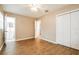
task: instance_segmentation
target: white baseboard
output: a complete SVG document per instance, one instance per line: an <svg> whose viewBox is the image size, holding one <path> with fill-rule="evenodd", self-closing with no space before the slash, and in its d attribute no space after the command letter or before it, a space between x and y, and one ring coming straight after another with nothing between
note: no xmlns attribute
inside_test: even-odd
<svg viewBox="0 0 79 59"><path fill-rule="evenodd" d="M55 44L59 44L58 43L47 39L43 38L40 39L44 40Z"/></svg>
<svg viewBox="0 0 79 59"><path fill-rule="evenodd" d="M1 51L4 45L4 43L3 43L0 48L0 52Z"/></svg>
<svg viewBox="0 0 79 59"><path fill-rule="evenodd" d="M17 39L16 41L26 40L34 38L35 37L29 37L25 38Z"/></svg>

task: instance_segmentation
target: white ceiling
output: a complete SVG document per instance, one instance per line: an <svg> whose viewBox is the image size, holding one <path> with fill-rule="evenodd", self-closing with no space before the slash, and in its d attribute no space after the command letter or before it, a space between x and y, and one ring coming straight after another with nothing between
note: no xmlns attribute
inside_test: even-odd
<svg viewBox="0 0 79 59"><path fill-rule="evenodd" d="M42 16L46 14L45 10L48 10L48 12L52 12L59 8L63 7L64 6L66 5L62 4L41 4L40 8L41 7L40 9L39 7L39 10L35 12L36 11L30 10L32 9L28 6L31 4L3 4L2 6L4 7L4 11L5 11L17 14L24 15L24 16L37 17L35 18Z"/></svg>

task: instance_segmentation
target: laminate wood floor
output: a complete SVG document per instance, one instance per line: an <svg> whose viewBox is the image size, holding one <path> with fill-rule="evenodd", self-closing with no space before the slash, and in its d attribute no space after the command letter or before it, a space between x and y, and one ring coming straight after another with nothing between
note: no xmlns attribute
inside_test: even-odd
<svg viewBox="0 0 79 59"><path fill-rule="evenodd" d="M0 55L78 55L79 54L79 50L77 50L60 45L51 43L50 43L46 41L39 39L28 39L30 40L25 40L14 42L10 42L6 43L6 47L5 45L3 49L0 53Z"/></svg>

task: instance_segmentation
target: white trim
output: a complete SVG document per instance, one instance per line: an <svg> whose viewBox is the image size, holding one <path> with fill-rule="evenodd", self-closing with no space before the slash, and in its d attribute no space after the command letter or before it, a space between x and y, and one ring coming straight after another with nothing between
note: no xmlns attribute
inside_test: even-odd
<svg viewBox="0 0 79 59"><path fill-rule="evenodd" d="M69 14L70 13L79 11L79 9L72 9L74 10L69 10L69 11L58 14L55 16L60 16L65 14Z"/></svg>
<svg viewBox="0 0 79 59"><path fill-rule="evenodd" d="M26 40L34 38L35 37L29 37L25 38L17 39L16 41Z"/></svg>
<svg viewBox="0 0 79 59"><path fill-rule="evenodd" d="M46 39L42 37L41 39L47 41L51 43L58 44L57 42Z"/></svg>
<svg viewBox="0 0 79 59"><path fill-rule="evenodd" d="M4 43L3 43L0 48L0 52L1 51L4 45Z"/></svg>

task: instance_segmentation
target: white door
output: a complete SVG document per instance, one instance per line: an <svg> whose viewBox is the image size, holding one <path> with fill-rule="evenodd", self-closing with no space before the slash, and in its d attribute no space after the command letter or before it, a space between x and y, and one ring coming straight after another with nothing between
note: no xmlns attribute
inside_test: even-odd
<svg viewBox="0 0 79 59"><path fill-rule="evenodd" d="M14 17L10 17L6 16L5 19L5 40L6 42L11 41L15 41L15 18Z"/></svg>
<svg viewBox="0 0 79 59"><path fill-rule="evenodd" d="M56 39L57 43L67 46L71 47L70 46L70 14L65 14L63 15L55 17L57 18L56 23Z"/></svg>
<svg viewBox="0 0 79 59"><path fill-rule="evenodd" d="M70 47L70 14L65 14L63 19L65 20L65 28L64 26L65 30L65 34L64 32L65 37L64 41L64 45Z"/></svg>
<svg viewBox="0 0 79 59"><path fill-rule="evenodd" d="M71 13L71 47L74 48L79 49L79 11Z"/></svg>
<svg viewBox="0 0 79 59"><path fill-rule="evenodd" d="M56 19L56 42L60 44L63 44L64 34L64 23L63 16L57 16Z"/></svg>

